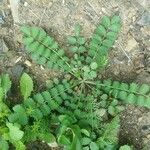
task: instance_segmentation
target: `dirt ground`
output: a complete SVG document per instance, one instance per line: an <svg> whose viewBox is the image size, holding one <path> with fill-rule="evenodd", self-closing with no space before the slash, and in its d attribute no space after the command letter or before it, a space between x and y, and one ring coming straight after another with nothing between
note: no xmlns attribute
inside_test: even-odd
<svg viewBox="0 0 150 150"><path fill-rule="evenodd" d="M83 35L90 38L94 30L97 23L98 23L102 16L107 15L109 16L115 14L121 15L122 23L122 29L118 39L115 44L110 53L109 65L104 72L105 76L118 80L129 82L135 81L139 83L150 83L150 0L10 0L14 3L10 3L6 0L0 0L0 72L9 72L16 81L24 70L33 74L34 78L40 86L39 91L43 88L46 83L46 80L52 78L58 74L37 65L25 54L22 42L22 36L19 29L21 25L26 24L34 25L42 27L50 34L54 36L63 47L65 44L65 40L67 36L73 33L73 28L76 23L80 23L83 27ZM120 133L121 138L120 143L126 144L128 143L134 145L137 150L142 148L143 145L148 144L149 146L146 150L150 149L150 111L136 107L128 106L121 118L122 125L122 129Z"/></svg>

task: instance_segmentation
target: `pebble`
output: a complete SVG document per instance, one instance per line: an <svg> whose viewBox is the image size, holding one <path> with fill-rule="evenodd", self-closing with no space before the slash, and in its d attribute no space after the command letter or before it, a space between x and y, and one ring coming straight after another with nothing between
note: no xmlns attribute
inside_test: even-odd
<svg viewBox="0 0 150 150"><path fill-rule="evenodd" d="M33 66L32 65L30 61L27 60L23 63L25 64L29 67Z"/></svg>
<svg viewBox="0 0 150 150"><path fill-rule="evenodd" d="M20 78L21 75L24 69L25 68L21 65L17 64L18 65L13 66L11 70L13 76L14 76L18 78Z"/></svg>
<svg viewBox="0 0 150 150"><path fill-rule="evenodd" d="M49 146L54 148L59 146L58 145L56 142L52 142L54 143L48 143Z"/></svg>
<svg viewBox="0 0 150 150"><path fill-rule="evenodd" d="M150 25L150 12L147 12L143 13L143 14L140 19L137 23L142 26L146 26Z"/></svg>
<svg viewBox="0 0 150 150"><path fill-rule="evenodd" d="M5 43L3 39L0 39L0 46L1 44L0 48L0 52L7 52L9 50Z"/></svg>
<svg viewBox="0 0 150 150"><path fill-rule="evenodd" d="M21 62L22 56L21 56L17 58L15 62L16 63L18 63L20 60Z"/></svg>
<svg viewBox="0 0 150 150"><path fill-rule="evenodd" d="M27 7L28 5L28 3L26 2L24 2L24 6Z"/></svg>
<svg viewBox="0 0 150 150"><path fill-rule="evenodd" d="M4 14L0 9L0 24L4 24L4 18L3 20L4 16L3 14Z"/></svg>
<svg viewBox="0 0 150 150"><path fill-rule="evenodd" d="M146 9L150 8L150 0L136 0L138 3Z"/></svg>
<svg viewBox="0 0 150 150"><path fill-rule="evenodd" d="M128 38L127 44L125 50L129 52L133 49L137 47L138 45L137 41L131 36Z"/></svg>

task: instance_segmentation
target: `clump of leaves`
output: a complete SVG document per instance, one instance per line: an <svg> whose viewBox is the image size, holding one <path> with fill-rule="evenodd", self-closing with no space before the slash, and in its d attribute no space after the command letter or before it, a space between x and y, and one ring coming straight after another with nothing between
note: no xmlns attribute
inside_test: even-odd
<svg viewBox="0 0 150 150"><path fill-rule="evenodd" d="M33 90L33 82L30 76L26 74L23 74L20 81L20 87L23 98L23 102L13 107L11 112L8 116L8 123L7 127L14 125L21 125L24 135L22 138L22 131L18 133L25 143L39 139L46 142L51 142L56 140L59 145L64 146L64 149L68 150L72 150L76 149L81 150L99 150L115 149L119 148L117 135L119 126L119 119L117 115L119 112L123 110L122 102L144 106L150 109L150 99L149 95L150 91L150 87L146 84L140 85L133 83L129 84L116 81L99 79L98 75L106 66L108 62L108 53L115 41L119 33L121 26L121 22L120 17L116 15L112 17L105 16L98 25L93 34L91 40L87 40L81 35L82 29L80 25L75 25L75 36L68 36L67 49L71 54L69 58L65 52L67 51L60 47L58 43L41 28L26 26L22 27L23 38L27 51L33 60L39 64L54 70L57 70L63 72L61 79L54 79L49 87L43 92L30 95ZM70 77L65 79L66 74ZM16 130L20 128L15 127Z"/></svg>
<svg viewBox="0 0 150 150"><path fill-rule="evenodd" d="M23 150L25 149L25 145L23 144L21 140L23 136L24 132L20 130L20 125L16 123L12 123L8 122L7 118L11 113L11 111L6 104L7 93L10 89L11 85L11 81L8 74L2 74L0 77L0 149L3 150L8 150L9 148L9 143L11 143L15 146L17 150Z"/></svg>

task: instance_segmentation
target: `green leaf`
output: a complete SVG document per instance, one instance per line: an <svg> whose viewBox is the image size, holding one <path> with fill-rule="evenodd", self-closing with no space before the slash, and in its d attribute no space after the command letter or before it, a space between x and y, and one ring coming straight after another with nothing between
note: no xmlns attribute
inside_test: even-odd
<svg viewBox="0 0 150 150"><path fill-rule="evenodd" d="M106 94L102 94L100 98L105 101L108 99L108 95Z"/></svg>
<svg viewBox="0 0 150 150"><path fill-rule="evenodd" d="M84 46L80 46L78 49L79 52L82 53L86 51L86 48Z"/></svg>
<svg viewBox="0 0 150 150"><path fill-rule="evenodd" d="M146 100L144 96L139 95L137 98L136 103L136 104L140 106L144 106L146 102Z"/></svg>
<svg viewBox="0 0 150 150"><path fill-rule="evenodd" d="M45 31L41 28L37 29L39 30L38 33L38 37L37 37L39 41L43 41L43 39L47 36ZM50 39L50 43L52 43L52 41L54 40Z"/></svg>
<svg viewBox="0 0 150 150"><path fill-rule="evenodd" d="M0 150L9 150L9 146L8 142L2 139L0 139Z"/></svg>
<svg viewBox="0 0 150 150"><path fill-rule="evenodd" d="M21 140L24 134L25 133L18 128L20 127L15 126L11 123L6 123L6 124L9 129L9 134L10 138L14 141L18 141Z"/></svg>
<svg viewBox="0 0 150 150"><path fill-rule="evenodd" d="M76 36L79 36L81 32L82 28L80 24L76 24L75 27L75 31L74 31Z"/></svg>
<svg viewBox="0 0 150 150"><path fill-rule="evenodd" d="M82 146L80 141L78 137L76 135L73 139L70 150L82 150Z"/></svg>
<svg viewBox="0 0 150 150"><path fill-rule="evenodd" d="M94 43L101 44L102 43L102 39L101 36L97 35L99 34L95 34L94 33L93 38Z"/></svg>
<svg viewBox="0 0 150 150"><path fill-rule="evenodd" d="M124 106L116 106L116 108L115 108L117 113L119 113L123 111L125 109Z"/></svg>
<svg viewBox="0 0 150 150"><path fill-rule="evenodd" d="M113 100L111 103L111 106L115 106L118 105L118 100L114 99Z"/></svg>
<svg viewBox="0 0 150 150"><path fill-rule="evenodd" d="M147 97L144 105L145 107L150 108L150 97Z"/></svg>
<svg viewBox="0 0 150 150"><path fill-rule="evenodd" d="M31 30L30 30L29 26L23 26L22 25L21 30L25 35L29 36L31 34Z"/></svg>
<svg viewBox="0 0 150 150"><path fill-rule="evenodd" d="M82 133L88 137L90 136L90 135L89 131L85 129L81 129L81 133Z"/></svg>
<svg viewBox="0 0 150 150"><path fill-rule="evenodd" d="M121 150L132 150L132 148L130 146L126 145L122 146L118 149Z"/></svg>
<svg viewBox="0 0 150 150"><path fill-rule="evenodd" d="M128 84L124 83L121 83L119 88L122 90L128 90L129 88Z"/></svg>
<svg viewBox="0 0 150 150"><path fill-rule="evenodd" d="M111 19L111 24L121 23L119 22L121 21L119 16L114 15Z"/></svg>
<svg viewBox="0 0 150 150"><path fill-rule="evenodd" d="M98 139L98 144L101 145L103 143L107 144L105 143L111 143L115 145L118 144L118 133L120 124L119 123L119 117L117 116L114 118L113 118L111 122L106 124L105 127L106 128L102 131L104 131L101 137L99 138Z"/></svg>
<svg viewBox="0 0 150 150"><path fill-rule="evenodd" d="M72 45L76 44L77 41L75 37L70 36L69 38L68 36L68 43Z"/></svg>
<svg viewBox="0 0 150 150"><path fill-rule="evenodd" d="M90 150L88 146L84 147L83 146L83 150Z"/></svg>
<svg viewBox="0 0 150 150"><path fill-rule="evenodd" d="M1 86L3 89L5 96L6 94L11 87L11 82L10 78L8 74L2 74L0 78L1 78Z"/></svg>
<svg viewBox="0 0 150 150"><path fill-rule="evenodd" d="M0 102L2 102L4 97L4 92L2 87L0 87Z"/></svg>
<svg viewBox="0 0 150 150"><path fill-rule="evenodd" d="M96 78L97 76L97 75L96 71L90 71L90 74L91 78Z"/></svg>
<svg viewBox="0 0 150 150"><path fill-rule="evenodd" d="M115 108L113 106L109 106L108 109L108 113L113 116L115 115Z"/></svg>
<svg viewBox="0 0 150 150"><path fill-rule="evenodd" d="M31 34L33 38L37 38L37 37L39 33L39 28L37 27L31 27Z"/></svg>
<svg viewBox="0 0 150 150"><path fill-rule="evenodd" d="M108 37L106 38L112 41L114 41L117 37L117 33L113 32L108 32L106 37Z"/></svg>
<svg viewBox="0 0 150 150"><path fill-rule="evenodd" d="M147 94L150 90L150 86L146 84L142 84L142 85L139 89L139 93L143 94Z"/></svg>
<svg viewBox="0 0 150 150"><path fill-rule="evenodd" d="M127 99L128 93L124 91L120 91L118 95L118 98L122 100L126 100Z"/></svg>
<svg viewBox="0 0 150 150"><path fill-rule="evenodd" d="M20 87L21 93L23 96L25 101L29 96L30 96L32 91L33 91L33 83L32 79L27 73L23 73L23 75L21 76L20 83Z"/></svg>
<svg viewBox="0 0 150 150"><path fill-rule="evenodd" d="M15 142L14 144L16 148L16 150L26 150L26 146L20 141Z"/></svg>
<svg viewBox="0 0 150 150"><path fill-rule="evenodd" d="M106 55L108 54L108 47L107 47L103 45L99 47L98 50L98 54L97 58L98 56L100 60L104 57L101 56Z"/></svg>
<svg viewBox="0 0 150 150"><path fill-rule="evenodd" d="M70 50L74 53L78 51L78 47L76 46L72 46L74 47L70 47Z"/></svg>
<svg viewBox="0 0 150 150"><path fill-rule="evenodd" d="M69 146L71 143L70 141L66 136L62 135L58 137L58 143Z"/></svg>
<svg viewBox="0 0 150 150"><path fill-rule="evenodd" d="M104 16L102 19L101 23L104 27L108 28L110 25L110 18L108 16Z"/></svg>
<svg viewBox="0 0 150 150"><path fill-rule="evenodd" d="M85 44L85 38L83 37L79 37L77 40L79 45L81 45Z"/></svg>
<svg viewBox="0 0 150 150"><path fill-rule="evenodd" d="M12 116L8 118L11 119L17 119L17 121L15 121L22 125L26 125L28 122L28 118L25 110L24 107L18 104L19 105L15 105L13 108L14 112L15 112L14 115L17 115L15 116L14 117L12 113L10 116Z"/></svg>
<svg viewBox="0 0 150 150"><path fill-rule="evenodd" d="M32 44L34 40L33 37L25 37L27 38L23 38L23 41L25 45L29 44L30 46L31 42Z"/></svg>
<svg viewBox="0 0 150 150"><path fill-rule="evenodd" d="M39 138L47 143L52 143L56 141L55 136L53 134L49 133L39 133Z"/></svg>
<svg viewBox="0 0 150 150"><path fill-rule="evenodd" d="M86 145L90 144L91 140L90 138L85 137L83 138L82 138L81 142L82 140L81 144L82 142L82 145Z"/></svg>
<svg viewBox="0 0 150 150"><path fill-rule="evenodd" d="M130 93L127 97L126 101L129 103L134 104L135 104L137 98L134 94Z"/></svg>
<svg viewBox="0 0 150 150"><path fill-rule="evenodd" d="M95 70L96 69L98 68L98 64L96 62L92 62L90 65L91 69Z"/></svg>
<svg viewBox="0 0 150 150"><path fill-rule="evenodd" d="M99 150L99 148L98 146L95 142L91 142L90 145L90 149L93 150Z"/></svg>
<svg viewBox="0 0 150 150"><path fill-rule="evenodd" d="M84 66L83 69L85 72L90 72L90 68L88 66Z"/></svg>
<svg viewBox="0 0 150 150"><path fill-rule="evenodd" d="M108 47L106 48L111 48L114 42L115 41L112 41L107 39L103 41L103 46Z"/></svg>
<svg viewBox="0 0 150 150"><path fill-rule="evenodd" d="M132 92L136 92L138 89L138 85L135 83L131 83L130 86L129 91Z"/></svg>
<svg viewBox="0 0 150 150"><path fill-rule="evenodd" d="M119 24L112 24L109 28L110 30L116 32L120 31L121 27L121 25Z"/></svg>
<svg viewBox="0 0 150 150"><path fill-rule="evenodd" d="M97 31L95 32L101 36L105 36L106 34L106 29L101 25L100 24L96 30Z"/></svg>

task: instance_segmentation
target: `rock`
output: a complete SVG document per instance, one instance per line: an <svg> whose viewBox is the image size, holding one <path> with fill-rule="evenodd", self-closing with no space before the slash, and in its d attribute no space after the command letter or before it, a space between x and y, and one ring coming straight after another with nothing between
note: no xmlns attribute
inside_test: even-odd
<svg viewBox="0 0 150 150"><path fill-rule="evenodd" d="M32 65L30 61L27 60L23 63L25 64L29 67L33 66Z"/></svg>
<svg viewBox="0 0 150 150"><path fill-rule="evenodd" d="M10 6L13 18L13 19L15 23L19 23L20 22L19 19L19 15L18 11L19 1L21 0L12 0L14 1L10 1Z"/></svg>
<svg viewBox="0 0 150 150"><path fill-rule="evenodd" d="M138 123L139 125L140 131L141 129L141 134L143 138L143 142L145 146L146 144L146 148L149 148L150 148L150 112L148 112L144 114L141 118ZM147 150L149 149L145 149Z"/></svg>
<svg viewBox="0 0 150 150"><path fill-rule="evenodd" d="M144 12L141 18L137 23L142 26L146 26L150 25L150 12Z"/></svg>
<svg viewBox="0 0 150 150"><path fill-rule="evenodd" d="M12 76L16 78L17 79L19 79L24 69L25 68L21 65L17 64L18 65L13 66L11 70Z"/></svg>
<svg viewBox="0 0 150 150"><path fill-rule="evenodd" d="M0 54L3 50L2 41L0 38Z"/></svg>
<svg viewBox="0 0 150 150"><path fill-rule="evenodd" d="M146 9L150 8L150 1L148 0L137 0L138 3Z"/></svg>
<svg viewBox="0 0 150 150"><path fill-rule="evenodd" d="M138 44L136 40L131 36L129 36L125 50L129 52L135 48L138 47Z"/></svg>
<svg viewBox="0 0 150 150"><path fill-rule="evenodd" d="M148 36L150 35L150 26L143 26L141 29L141 31L143 35L143 37Z"/></svg>
<svg viewBox="0 0 150 150"><path fill-rule="evenodd" d="M0 10L0 25L3 24L4 24L4 20L3 17L4 19L3 13L4 15L3 11Z"/></svg>
<svg viewBox="0 0 150 150"><path fill-rule="evenodd" d="M3 39L0 39L0 53L3 52L7 52L8 50L8 48Z"/></svg>

